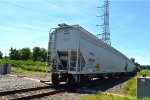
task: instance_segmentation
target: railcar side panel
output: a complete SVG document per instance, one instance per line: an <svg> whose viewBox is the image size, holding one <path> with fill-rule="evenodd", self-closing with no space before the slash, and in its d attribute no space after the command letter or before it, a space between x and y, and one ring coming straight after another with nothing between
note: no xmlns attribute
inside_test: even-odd
<svg viewBox="0 0 150 100"><path fill-rule="evenodd" d="M125 69L124 69L126 65L126 59L123 57L118 56L109 51L104 49L105 48L100 47L100 45L97 45L92 42L92 40L90 41L82 37L80 39L80 51L83 56L85 60L86 64L87 65L83 66L83 69L87 69L89 73L93 73L97 72L102 73L112 73L121 72L125 72ZM99 69L95 67L98 67L99 65Z"/></svg>
<svg viewBox="0 0 150 100"><path fill-rule="evenodd" d="M66 28L64 29L58 29L56 32L56 40L55 49L58 50L65 50L65 51L73 49L77 49L78 48L78 44L77 40L78 36L77 31L79 30L72 28Z"/></svg>

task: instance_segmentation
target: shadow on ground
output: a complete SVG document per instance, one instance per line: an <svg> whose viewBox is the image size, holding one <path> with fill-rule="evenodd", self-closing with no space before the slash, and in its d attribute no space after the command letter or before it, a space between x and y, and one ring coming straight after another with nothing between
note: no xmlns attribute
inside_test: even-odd
<svg viewBox="0 0 150 100"><path fill-rule="evenodd" d="M67 91L67 92L76 93L86 94L84 93L88 94L95 93L100 91L104 92L114 87L127 81L131 78L133 77L125 77L123 78L109 78L97 79L93 80L90 82L84 85L80 86L74 90L68 90L67 86L65 85L67 84L61 84L57 86L53 86L53 88L58 90L63 89ZM114 89L118 89L120 88L116 88Z"/></svg>

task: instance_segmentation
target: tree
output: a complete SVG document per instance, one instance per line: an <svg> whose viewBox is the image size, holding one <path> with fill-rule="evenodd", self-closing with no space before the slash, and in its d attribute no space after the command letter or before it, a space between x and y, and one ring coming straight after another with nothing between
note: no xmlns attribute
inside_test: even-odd
<svg viewBox="0 0 150 100"><path fill-rule="evenodd" d="M33 61L42 61L42 62L46 61L47 53L47 51L43 48L38 47L34 47L33 49L32 56Z"/></svg>
<svg viewBox="0 0 150 100"><path fill-rule="evenodd" d="M31 56L31 52L30 48L22 48L20 51L20 56L21 60L29 60Z"/></svg>
<svg viewBox="0 0 150 100"><path fill-rule="evenodd" d="M10 59L13 60L20 60L20 56L19 51L20 50L14 49L11 47L9 51L10 51L9 56Z"/></svg>
<svg viewBox="0 0 150 100"><path fill-rule="evenodd" d="M134 63L135 63L135 58L131 58L130 60Z"/></svg>
<svg viewBox="0 0 150 100"><path fill-rule="evenodd" d="M47 53L46 49L42 48L40 49L41 55L41 57L43 62L46 61Z"/></svg>
<svg viewBox="0 0 150 100"><path fill-rule="evenodd" d="M139 66L141 65L137 62L135 62L134 64L135 66Z"/></svg>
<svg viewBox="0 0 150 100"><path fill-rule="evenodd" d="M3 57L2 58L3 54L0 50L0 59L4 58Z"/></svg>
<svg viewBox="0 0 150 100"><path fill-rule="evenodd" d="M140 71L140 67L141 65L137 62L135 62L135 58L133 58L129 59L133 62L137 69L137 71Z"/></svg>
<svg viewBox="0 0 150 100"><path fill-rule="evenodd" d="M32 57L33 61L39 61L41 59L40 56L40 47L35 47L33 48Z"/></svg>

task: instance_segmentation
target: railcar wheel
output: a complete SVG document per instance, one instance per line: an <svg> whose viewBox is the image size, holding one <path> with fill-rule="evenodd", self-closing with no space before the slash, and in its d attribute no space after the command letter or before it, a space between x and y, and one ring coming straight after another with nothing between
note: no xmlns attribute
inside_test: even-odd
<svg viewBox="0 0 150 100"><path fill-rule="evenodd" d="M84 74L84 77L83 75L81 79L80 82L81 80L80 85L83 86L84 86L92 82L90 78L86 75L86 77Z"/></svg>
<svg viewBox="0 0 150 100"><path fill-rule="evenodd" d="M52 73L52 82L54 85L58 85L59 83L59 75L56 73Z"/></svg>
<svg viewBox="0 0 150 100"><path fill-rule="evenodd" d="M67 80L67 86L68 90L72 91L76 89L77 84L75 78L73 76L69 76Z"/></svg>

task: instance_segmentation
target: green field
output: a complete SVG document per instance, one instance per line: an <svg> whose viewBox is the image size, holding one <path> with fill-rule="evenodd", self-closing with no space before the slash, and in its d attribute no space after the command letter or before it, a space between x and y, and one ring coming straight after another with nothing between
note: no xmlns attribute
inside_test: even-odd
<svg viewBox="0 0 150 100"><path fill-rule="evenodd" d="M1 63L6 64L11 64L11 72L14 73L32 73L36 72L40 73L44 73L45 71L46 64L43 62L34 62L30 60L26 61L18 60L4 60L0 59L0 63L3 64Z"/></svg>

